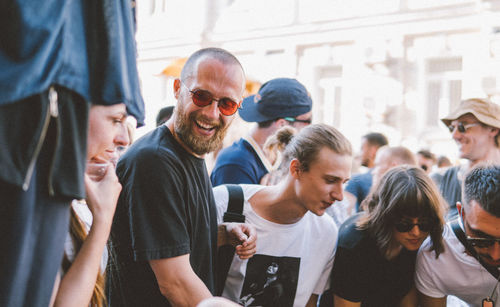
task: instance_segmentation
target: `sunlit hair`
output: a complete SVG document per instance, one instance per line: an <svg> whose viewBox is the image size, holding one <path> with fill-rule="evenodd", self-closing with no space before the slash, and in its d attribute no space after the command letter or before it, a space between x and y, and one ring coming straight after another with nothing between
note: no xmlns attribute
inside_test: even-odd
<svg viewBox="0 0 500 307"><path fill-rule="evenodd" d="M422 169L414 166L398 166L388 170L369 196L362 202L367 212L360 219L357 224L359 229L368 231L375 239L378 247L383 254L387 253L394 242L393 235L395 224L405 217L410 218L428 219L432 224L430 235L432 242L431 250L436 251L436 258L443 250L442 235L444 224L445 203L432 180L426 174Z"/></svg>
<svg viewBox="0 0 500 307"><path fill-rule="evenodd" d="M470 171L467 174L463 184L463 193L464 207L466 208L470 207L470 201L476 201L482 209L495 216L500 218L500 166L488 164L479 164Z"/></svg>
<svg viewBox="0 0 500 307"><path fill-rule="evenodd" d="M206 57L218 60L219 61L224 64L231 65L236 65L240 67L242 71L244 71L242 66L238 59L234 55L227 51L223 49L219 48L205 48L197 51L192 54L185 63L181 72L181 80L186 81L193 76L193 74L196 70L199 60Z"/></svg>
<svg viewBox="0 0 500 307"><path fill-rule="evenodd" d="M87 232L83 223L79 218L73 208L71 206L70 215L70 235L74 248L74 256L76 256L81 248L85 239L87 236ZM99 270L96 281L89 306L96 307L102 307L107 305L106 300L104 289L105 287L105 279L103 274ZM64 273L67 273L72 263L66 254L64 254L62 266Z"/></svg>
<svg viewBox="0 0 500 307"><path fill-rule="evenodd" d="M285 148L283 155L283 163L288 166L291 160L296 159L300 162L300 167L302 171L308 171L310 165L316 158L320 150L325 147L330 149L340 155L352 156L352 148L350 143L346 137L333 127L325 124L313 124L302 129L301 131L291 138Z"/></svg>

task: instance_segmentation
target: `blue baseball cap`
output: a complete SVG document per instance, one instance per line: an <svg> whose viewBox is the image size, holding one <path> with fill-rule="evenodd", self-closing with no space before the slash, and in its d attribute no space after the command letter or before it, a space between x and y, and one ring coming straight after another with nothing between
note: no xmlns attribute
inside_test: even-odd
<svg viewBox="0 0 500 307"><path fill-rule="evenodd" d="M312 99L304 86L295 79L285 78L276 78L264 83L259 90L257 94L246 97L243 101L239 113L240 117L247 122L261 122L286 117L295 117L311 111L312 107Z"/></svg>

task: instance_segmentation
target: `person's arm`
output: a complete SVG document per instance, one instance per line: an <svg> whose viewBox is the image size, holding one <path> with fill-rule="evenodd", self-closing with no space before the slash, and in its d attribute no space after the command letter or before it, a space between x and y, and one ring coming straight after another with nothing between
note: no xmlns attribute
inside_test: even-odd
<svg viewBox="0 0 500 307"><path fill-rule="evenodd" d="M306 307L315 307L317 306L318 296L317 294L312 294L309 299L307 303L306 302Z"/></svg>
<svg viewBox="0 0 500 307"><path fill-rule="evenodd" d="M97 182L91 180L87 174L85 174L85 183L87 196L86 201L93 217L93 223L87 236L69 269L64 276L60 283L55 300L54 306L78 306L87 307L91 299L97 276L100 269L101 260L110 231L113 217L119 195L121 190L121 186L116 175L114 166L110 163L103 179Z"/></svg>
<svg viewBox="0 0 500 307"><path fill-rule="evenodd" d="M211 293L197 275L193 271L189 261L189 254L175 257L156 260L150 260L149 262L154 273L161 293L169 301L172 306L195 306L204 299L212 297Z"/></svg>
<svg viewBox="0 0 500 307"><path fill-rule="evenodd" d="M218 229L218 246L228 245L229 244L235 247L235 251L238 256L242 259L246 259L250 258L255 254L256 250L256 246L257 234L255 228L251 225L243 223L220 223Z"/></svg>
<svg viewBox="0 0 500 307"><path fill-rule="evenodd" d="M334 295L334 306L337 307L359 307L361 306L361 302L352 302L342 298L337 295Z"/></svg>
<svg viewBox="0 0 500 307"><path fill-rule="evenodd" d="M418 291L418 297L419 303L421 307L445 307L447 303L447 296L438 298L430 297Z"/></svg>
<svg viewBox="0 0 500 307"><path fill-rule="evenodd" d="M400 303L400 307L416 307L418 306L418 302L417 291L415 287L412 287L412 288L403 298Z"/></svg>

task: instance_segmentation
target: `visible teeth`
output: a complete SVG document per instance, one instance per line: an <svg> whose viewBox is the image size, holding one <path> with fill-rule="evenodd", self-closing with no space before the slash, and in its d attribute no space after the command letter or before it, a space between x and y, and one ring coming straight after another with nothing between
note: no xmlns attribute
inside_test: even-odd
<svg viewBox="0 0 500 307"><path fill-rule="evenodd" d="M196 122L201 128L209 130L213 128L213 126L196 121L198 122Z"/></svg>

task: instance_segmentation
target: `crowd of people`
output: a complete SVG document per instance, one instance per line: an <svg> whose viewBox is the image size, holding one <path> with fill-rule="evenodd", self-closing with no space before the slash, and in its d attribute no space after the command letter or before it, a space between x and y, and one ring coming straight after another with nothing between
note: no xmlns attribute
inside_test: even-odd
<svg viewBox="0 0 500 307"><path fill-rule="evenodd" d="M312 100L305 86L293 78L276 78L264 83L256 94L244 98L245 70L234 54L219 48L203 48L191 54L173 85L176 107L163 110L157 117L157 128L133 142L127 116L134 116L139 127L144 121L144 104L140 95L135 58L133 5L106 0L96 2L31 2L17 0L0 12L0 20L11 23L0 37L0 135L0 199L0 237L4 243L0 282L0 306L13 306L355 306L492 306L500 300L500 107L487 99L466 99L443 120L458 146L460 157L468 163L454 166L446 157L437 157L425 148L415 153L402 146L391 145L384 135L374 131L363 136L359 155L355 155L349 140L338 130L326 124L312 124ZM219 149L237 113L243 120L257 124L245 136L220 152L210 175L204 162L207 154ZM357 160L367 172L352 174ZM36 11L39 19L28 18ZM19 28L27 35L18 36Z"/></svg>

